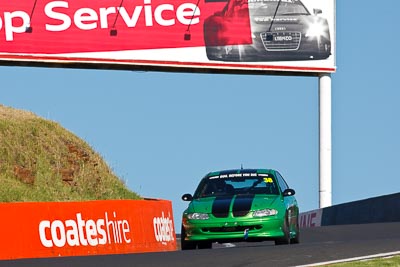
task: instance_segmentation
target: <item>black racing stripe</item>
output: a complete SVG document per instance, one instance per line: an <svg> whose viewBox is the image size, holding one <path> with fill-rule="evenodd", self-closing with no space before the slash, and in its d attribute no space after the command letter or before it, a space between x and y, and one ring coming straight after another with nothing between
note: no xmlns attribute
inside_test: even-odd
<svg viewBox="0 0 400 267"><path fill-rule="evenodd" d="M242 217L247 215L251 209L255 194L251 194L249 195L239 195L235 198L232 210L234 218L235 217Z"/></svg>
<svg viewBox="0 0 400 267"><path fill-rule="evenodd" d="M233 196L222 196L220 197L216 197L213 203L212 208L212 213L215 217L220 218L224 218L228 217L231 203Z"/></svg>

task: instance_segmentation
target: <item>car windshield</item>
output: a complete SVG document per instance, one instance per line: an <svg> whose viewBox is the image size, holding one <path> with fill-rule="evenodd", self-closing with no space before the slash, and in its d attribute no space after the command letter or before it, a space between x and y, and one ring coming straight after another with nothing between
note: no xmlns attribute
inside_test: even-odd
<svg viewBox="0 0 400 267"><path fill-rule="evenodd" d="M194 198L210 197L215 196L230 196L240 194L270 194L275 195L279 194L278 188L273 175L271 174L243 173L239 174L231 174L219 175L208 177L202 180L197 189L194 195Z"/></svg>
<svg viewBox="0 0 400 267"><path fill-rule="evenodd" d="M263 16L269 16L273 17L276 12L276 16L301 15L308 15L310 14L303 4L299 1L281 0L278 10L276 11L277 6L279 1L275 0L248 0L248 6L250 10L257 11L252 15Z"/></svg>

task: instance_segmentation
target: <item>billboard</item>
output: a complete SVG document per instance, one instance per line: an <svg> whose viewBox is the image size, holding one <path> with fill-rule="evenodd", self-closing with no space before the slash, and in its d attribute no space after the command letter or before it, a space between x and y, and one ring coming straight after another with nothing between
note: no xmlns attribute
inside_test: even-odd
<svg viewBox="0 0 400 267"><path fill-rule="evenodd" d="M87 0L26 0L4 2L0 7L0 64L42 64L47 65L69 63L96 68L104 66L108 68L179 70L222 72L245 71L250 72L265 71L317 73L335 71L335 0L99 0L95 1Z"/></svg>

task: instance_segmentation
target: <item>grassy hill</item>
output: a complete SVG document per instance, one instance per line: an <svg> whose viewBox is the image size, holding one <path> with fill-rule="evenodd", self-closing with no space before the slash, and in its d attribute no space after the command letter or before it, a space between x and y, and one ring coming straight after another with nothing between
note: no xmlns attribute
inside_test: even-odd
<svg viewBox="0 0 400 267"><path fill-rule="evenodd" d="M140 199L137 194L129 190L119 178L115 176L99 154L94 151L88 144L56 123L39 117L32 113L14 109L0 105L0 202L29 201L74 201L108 199Z"/></svg>

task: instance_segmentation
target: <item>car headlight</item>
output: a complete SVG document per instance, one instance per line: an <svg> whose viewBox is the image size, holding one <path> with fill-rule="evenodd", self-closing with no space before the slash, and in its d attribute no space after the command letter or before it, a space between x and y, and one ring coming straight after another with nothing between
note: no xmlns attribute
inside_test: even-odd
<svg viewBox="0 0 400 267"><path fill-rule="evenodd" d="M209 219L209 215L206 213L191 213L187 215L188 217L188 219L193 220L205 220Z"/></svg>
<svg viewBox="0 0 400 267"><path fill-rule="evenodd" d="M311 37L318 38L326 35L327 28L326 27L323 23L316 21L310 24L306 33L306 37Z"/></svg>
<svg viewBox="0 0 400 267"><path fill-rule="evenodd" d="M278 211L274 209L264 209L262 210L257 210L253 212L253 217L262 217L273 216L278 214Z"/></svg>

